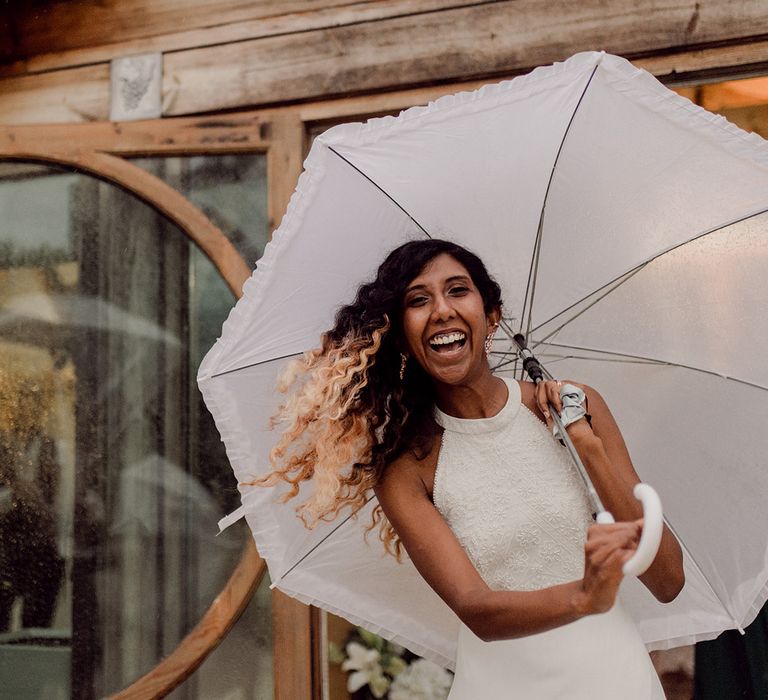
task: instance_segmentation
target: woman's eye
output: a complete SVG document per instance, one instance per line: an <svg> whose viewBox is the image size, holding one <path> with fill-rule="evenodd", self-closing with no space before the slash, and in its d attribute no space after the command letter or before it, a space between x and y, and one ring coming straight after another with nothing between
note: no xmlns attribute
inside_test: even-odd
<svg viewBox="0 0 768 700"><path fill-rule="evenodd" d="M469 289L465 286L457 286L450 289L450 293L456 295L460 295L466 293Z"/></svg>
<svg viewBox="0 0 768 700"><path fill-rule="evenodd" d="M427 302L427 296L416 296L408 299L407 302L407 306L413 307L422 305Z"/></svg>

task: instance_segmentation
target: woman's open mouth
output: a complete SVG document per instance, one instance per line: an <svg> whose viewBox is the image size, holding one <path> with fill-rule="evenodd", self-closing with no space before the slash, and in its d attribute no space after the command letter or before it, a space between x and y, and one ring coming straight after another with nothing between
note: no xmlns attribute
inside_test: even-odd
<svg viewBox="0 0 768 700"><path fill-rule="evenodd" d="M429 345L433 351L443 354L448 354L458 350L465 345L467 338L466 334L460 331L449 332L438 334L429 339Z"/></svg>

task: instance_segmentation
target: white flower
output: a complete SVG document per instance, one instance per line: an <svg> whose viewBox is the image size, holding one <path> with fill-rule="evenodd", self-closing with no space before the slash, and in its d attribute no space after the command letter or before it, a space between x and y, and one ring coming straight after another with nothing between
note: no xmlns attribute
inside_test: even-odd
<svg viewBox="0 0 768 700"><path fill-rule="evenodd" d="M384 675L380 662L380 653L375 649L369 649L356 642L350 642L346 647L348 658L340 665L343 671L353 671L348 678L347 688L350 693L354 692L368 684L375 698L382 698L386 693L389 687L389 682Z"/></svg>
<svg viewBox="0 0 768 700"><path fill-rule="evenodd" d="M389 696L390 700L446 700L452 683L452 674L434 663L425 659L417 659L395 678L392 684Z"/></svg>

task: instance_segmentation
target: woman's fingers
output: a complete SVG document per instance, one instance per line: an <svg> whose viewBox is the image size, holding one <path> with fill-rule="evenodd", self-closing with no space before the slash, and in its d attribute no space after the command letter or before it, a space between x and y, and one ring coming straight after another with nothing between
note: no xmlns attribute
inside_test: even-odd
<svg viewBox="0 0 768 700"><path fill-rule="evenodd" d="M643 518L637 520L606 524L594 524L589 527L587 531L587 538L588 542L611 536L616 533L622 533L624 532L631 533L633 537L639 538L642 532Z"/></svg>
<svg viewBox="0 0 768 700"><path fill-rule="evenodd" d="M560 413L563 410L559 392L563 382L551 380L547 380L539 383L536 388L536 397L537 405L549 424L551 419L549 403Z"/></svg>
<svg viewBox="0 0 768 700"><path fill-rule="evenodd" d="M612 555L617 551L633 553L636 552L637 542L630 538L620 540L616 539L601 543L585 552L588 564L597 567L602 566L608 559Z"/></svg>
<svg viewBox="0 0 768 700"><path fill-rule="evenodd" d="M585 554L590 565L601 566L612 554L618 550L631 553L635 551L639 542L641 529L638 522L620 523L609 525L592 526L588 534L588 539L585 545Z"/></svg>
<svg viewBox="0 0 768 700"><path fill-rule="evenodd" d="M586 595L594 612L604 612L610 609L615 602L615 598L624 575L623 566L635 553L642 529L642 519L636 521L607 524L596 524L589 527L585 547L585 573L581 588Z"/></svg>

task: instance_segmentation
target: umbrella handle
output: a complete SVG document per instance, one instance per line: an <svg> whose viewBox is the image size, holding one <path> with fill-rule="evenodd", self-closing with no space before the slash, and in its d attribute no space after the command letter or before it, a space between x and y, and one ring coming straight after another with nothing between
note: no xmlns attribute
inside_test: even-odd
<svg viewBox="0 0 768 700"><path fill-rule="evenodd" d="M644 523L639 543L635 554L623 566L623 573L627 576L640 576L647 570L654 561L660 545L664 523L661 502L657 492L649 484L639 483L634 488L634 496L642 503ZM601 524L608 524L616 522L609 511L603 511L597 514L597 522Z"/></svg>

